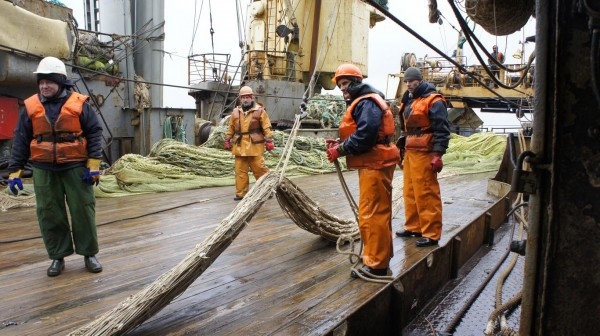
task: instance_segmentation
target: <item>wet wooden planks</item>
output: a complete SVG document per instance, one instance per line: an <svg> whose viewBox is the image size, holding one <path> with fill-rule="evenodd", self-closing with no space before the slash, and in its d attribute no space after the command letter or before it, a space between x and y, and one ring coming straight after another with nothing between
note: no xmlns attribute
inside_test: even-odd
<svg viewBox="0 0 600 336"><path fill-rule="evenodd" d="M176 265L220 223L239 203L233 201L233 186L171 193L141 195L111 199L98 199L97 216L101 250L98 256L104 267L101 274L90 274L84 270L82 256L68 256L65 273L55 278L46 277L45 270L49 264L39 234L31 236L37 226L34 208L12 210L0 220L0 285L3 295L0 334L41 335L65 334L87 323L154 281L162 274ZM135 335L196 334L216 335L263 334L323 334L340 323L382 289L383 285L350 278L348 258L336 252L332 244L299 228L284 215L276 200L268 200L226 251L179 297L131 333ZM483 211L495 198L485 195L487 174L467 178L457 177L442 180L445 227L455 230ZM295 183L324 208L338 215L351 218L351 212L336 175L329 174L295 179ZM395 254L391 266L395 276L407 270L429 250L414 247L414 239L394 238ZM347 172L345 176L350 189L357 195L357 172ZM393 224L395 230L402 228L403 215L401 210ZM12 237L30 237L11 242ZM442 244L449 239L449 234L443 237ZM11 218L19 218L20 223L15 223Z"/></svg>

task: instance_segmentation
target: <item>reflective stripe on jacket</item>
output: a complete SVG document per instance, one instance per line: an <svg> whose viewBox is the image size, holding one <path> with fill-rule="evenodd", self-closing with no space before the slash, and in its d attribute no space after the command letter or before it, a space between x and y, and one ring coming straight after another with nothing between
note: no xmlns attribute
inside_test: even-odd
<svg viewBox="0 0 600 336"><path fill-rule="evenodd" d="M85 161L88 157L87 148L87 139L82 136L83 131L81 126L80 119L84 104L89 97L73 92L65 102L54 125L51 124L46 115L45 109L37 94L34 95L24 101L28 117L31 121L33 130L33 139L30 144L30 156L32 161L48 163L56 163L60 164L64 163Z"/></svg>
<svg viewBox="0 0 600 336"><path fill-rule="evenodd" d="M357 125L352 116L354 109L361 100L366 99L372 99L379 107L382 111L382 122L377 137L377 143L367 152L356 155L349 154L345 157L348 168L364 168L379 169L396 164L399 159L399 151L393 142L391 142L391 138L394 134L395 124L393 116L387 104L382 97L375 93L370 93L359 97L353 101L347 109L339 125L339 131L340 139L343 141L357 131Z"/></svg>
<svg viewBox="0 0 600 336"><path fill-rule="evenodd" d="M415 98L410 106L410 113L404 124L404 131L407 136L405 148L420 151L431 151L433 147L434 137L429 118L429 111L432 105L438 101L446 102L444 98L441 94L433 93L427 96Z"/></svg>

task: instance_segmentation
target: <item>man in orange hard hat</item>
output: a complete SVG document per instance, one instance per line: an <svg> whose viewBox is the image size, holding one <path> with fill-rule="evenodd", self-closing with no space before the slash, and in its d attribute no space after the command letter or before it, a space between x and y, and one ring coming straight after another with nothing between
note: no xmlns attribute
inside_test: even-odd
<svg viewBox="0 0 600 336"><path fill-rule="evenodd" d="M235 182L236 190L234 200L239 201L246 195L249 189L249 180L248 169L250 168L256 180L258 179L269 171L265 164L264 157L264 150L270 151L274 149L273 134L271 123L268 115L262 104L255 102L252 88L248 86L243 86L239 92L239 97L242 104L235 108L230 117L224 143L224 149L231 150L235 158Z"/></svg>
<svg viewBox="0 0 600 336"><path fill-rule="evenodd" d="M399 160L399 150L391 140L394 133L395 125L393 116L383 94L368 84L362 82L363 76L359 68L352 64L342 64L337 69L333 80L342 92L347 102L347 108L339 126L339 140L327 139L327 155L330 163L345 155L348 168L358 169L359 183L359 196L358 223L363 245L362 267L356 271L368 278L375 278L388 275L390 259L393 255L392 230L391 226L392 214L392 180L396 164ZM359 276L353 271L350 276Z"/></svg>

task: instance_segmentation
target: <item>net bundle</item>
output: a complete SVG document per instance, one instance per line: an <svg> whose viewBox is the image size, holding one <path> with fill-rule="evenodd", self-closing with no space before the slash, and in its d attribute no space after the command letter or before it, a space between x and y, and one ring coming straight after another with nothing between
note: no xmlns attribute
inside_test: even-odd
<svg viewBox="0 0 600 336"><path fill-rule="evenodd" d="M101 175L101 182L95 192L97 197L116 197L128 195L135 193L144 193L187 190L203 188L234 185L234 157L230 152L223 149L226 126L219 126L213 130L208 140L201 146L190 145L171 139L164 139L156 143L151 150L148 156L133 154L124 155ZM285 175L292 177L329 173L335 171L334 165L328 162L325 150L325 140L321 138L307 137L296 137ZM289 134L279 131L274 131L275 150L264 153L265 165L271 169L275 168L280 159L285 144L289 138Z"/></svg>
<svg viewBox="0 0 600 336"><path fill-rule="evenodd" d="M502 36L511 34L522 28L527 22L530 16L534 14L535 6L535 0L465 0L465 8L467 13L471 19L489 33L495 36Z"/></svg>

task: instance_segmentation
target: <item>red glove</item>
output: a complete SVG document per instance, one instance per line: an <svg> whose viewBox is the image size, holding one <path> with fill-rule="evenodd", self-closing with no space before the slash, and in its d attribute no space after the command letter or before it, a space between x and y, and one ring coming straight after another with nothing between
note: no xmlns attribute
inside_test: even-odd
<svg viewBox="0 0 600 336"><path fill-rule="evenodd" d="M231 151L231 144L230 139L225 139L224 142L224 149L229 151L230 149Z"/></svg>
<svg viewBox="0 0 600 336"><path fill-rule="evenodd" d="M339 144L338 140L332 139L326 139L326 148L328 149L333 147L339 145Z"/></svg>
<svg viewBox="0 0 600 336"><path fill-rule="evenodd" d="M339 143L338 145L336 140L336 144L334 146L330 147L326 150L327 154L328 161L332 163L340 156L340 152L338 151Z"/></svg>
<svg viewBox="0 0 600 336"><path fill-rule="evenodd" d="M267 140L265 143L265 149L268 151L270 151L274 149L275 148L274 143L272 140Z"/></svg>
<svg viewBox="0 0 600 336"><path fill-rule="evenodd" d="M443 167L442 154L437 152L433 152L433 157L430 164L432 172L437 173L441 172Z"/></svg>

